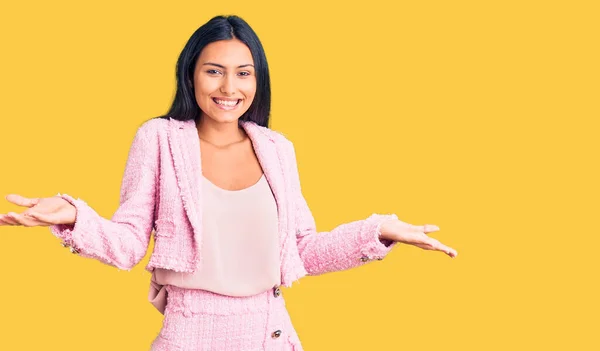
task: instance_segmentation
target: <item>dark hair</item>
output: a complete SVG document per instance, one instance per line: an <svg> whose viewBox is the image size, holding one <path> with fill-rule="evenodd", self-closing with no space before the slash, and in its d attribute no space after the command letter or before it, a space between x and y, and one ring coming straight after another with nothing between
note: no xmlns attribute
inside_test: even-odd
<svg viewBox="0 0 600 351"><path fill-rule="evenodd" d="M257 88L253 102L247 111L239 119L243 121L251 121L268 128L271 102L270 77L265 53L259 38L253 30L241 17L233 16L215 16L195 31L186 44L178 59L176 68L177 88L173 102L167 114L158 118L172 118L182 121L199 119L201 111L195 99L193 80L194 69L198 58L205 46L215 41L237 39L244 43L251 52L255 67Z"/></svg>

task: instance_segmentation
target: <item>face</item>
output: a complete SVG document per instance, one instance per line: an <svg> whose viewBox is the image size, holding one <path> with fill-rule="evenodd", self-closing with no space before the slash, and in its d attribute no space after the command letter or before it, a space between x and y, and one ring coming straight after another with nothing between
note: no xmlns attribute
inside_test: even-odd
<svg viewBox="0 0 600 351"><path fill-rule="evenodd" d="M256 78L254 64L250 50L245 44L236 39L212 42L203 49L197 61L194 74L194 80L195 98L202 112L201 118L207 118L218 123L227 123L236 122L249 108L253 101L256 91Z"/></svg>

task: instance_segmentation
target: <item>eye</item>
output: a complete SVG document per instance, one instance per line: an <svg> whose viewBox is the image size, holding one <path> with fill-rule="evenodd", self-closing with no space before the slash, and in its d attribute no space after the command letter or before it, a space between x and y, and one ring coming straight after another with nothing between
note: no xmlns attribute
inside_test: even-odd
<svg viewBox="0 0 600 351"><path fill-rule="evenodd" d="M219 71L214 69L210 69L206 71L207 73L213 75L222 73Z"/></svg>
<svg viewBox="0 0 600 351"><path fill-rule="evenodd" d="M250 76L251 74L251 73L247 71L243 71L239 73L239 75L244 76Z"/></svg>

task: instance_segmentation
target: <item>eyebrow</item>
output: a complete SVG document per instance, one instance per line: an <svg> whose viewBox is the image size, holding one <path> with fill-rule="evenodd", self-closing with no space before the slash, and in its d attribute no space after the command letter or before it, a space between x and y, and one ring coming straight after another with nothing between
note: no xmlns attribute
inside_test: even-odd
<svg viewBox="0 0 600 351"><path fill-rule="evenodd" d="M202 65L211 65L219 67L223 69L227 68L226 67L222 65L210 62L207 62ZM248 66L254 67L254 65L250 64L246 64L236 67L239 68L249 67Z"/></svg>

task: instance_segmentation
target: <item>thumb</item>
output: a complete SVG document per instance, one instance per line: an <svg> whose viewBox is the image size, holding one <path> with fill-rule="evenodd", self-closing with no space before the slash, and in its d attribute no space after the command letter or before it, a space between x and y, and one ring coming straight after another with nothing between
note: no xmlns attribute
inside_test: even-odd
<svg viewBox="0 0 600 351"><path fill-rule="evenodd" d="M27 207L31 207L36 205L39 201L41 199L37 198L28 198L15 194L10 194L5 197L7 199L6 200L19 206Z"/></svg>

